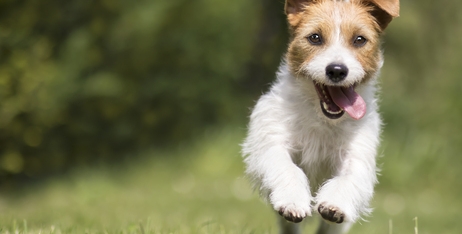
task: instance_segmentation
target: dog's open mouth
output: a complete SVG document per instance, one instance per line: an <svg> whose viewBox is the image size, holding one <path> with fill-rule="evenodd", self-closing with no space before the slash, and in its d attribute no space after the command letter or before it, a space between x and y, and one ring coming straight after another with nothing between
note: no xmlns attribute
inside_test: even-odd
<svg viewBox="0 0 462 234"><path fill-rule="evenodd" d="M327 117L331 119L337 119L343 116L346 111L353 119L359 120L365 115L366 111L366 103L360 95L355 92L355 85L347 87L335 86L328 86L314 82L314 85L317 92L320 100L320 104L323 114Z"/></svg>

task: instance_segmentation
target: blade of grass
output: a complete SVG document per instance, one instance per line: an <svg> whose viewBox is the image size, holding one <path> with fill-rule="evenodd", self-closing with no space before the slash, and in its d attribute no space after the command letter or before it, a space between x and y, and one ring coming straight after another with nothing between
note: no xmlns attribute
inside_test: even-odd
<svg viewBox="0 0 462 234"><path fill-rule="evenodd" d="M393 224L392 219L389 219L389 234L392 234L393 232Z"/></svg>

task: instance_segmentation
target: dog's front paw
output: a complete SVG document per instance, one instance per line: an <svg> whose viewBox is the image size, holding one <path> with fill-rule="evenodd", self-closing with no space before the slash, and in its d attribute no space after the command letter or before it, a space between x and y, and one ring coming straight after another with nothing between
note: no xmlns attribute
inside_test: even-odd
<svg viewBox="0 0 462 234"><path fill-rule="evenodd" d="M282 206L276 209L280 215L286 219L286 220L291 222L298 223L302 221L305 217L310 216L311 216L311 209L308 205L308 207L297 207L294 203Z"/></svg>
<svg viewBox="0 0 462 234"><path fill-rule="evenodd" d="M272 205L277 212L283 217L287 220L296 223L300 222L306 217L311 215L311 197L307 190L299 190L295 189L290 192L287 190L281 190L273 192L270 197Z"/></svg>
<svg viewBox="0 0 462 234"><path fill-rule="evenodd" d="M337 223L341 223L343 222L345 218L345 214L337 207L332 205L330 205L325 202L323 203L321 203L318 207L318 211L322 217L324 219L331 222Z"/></svg>

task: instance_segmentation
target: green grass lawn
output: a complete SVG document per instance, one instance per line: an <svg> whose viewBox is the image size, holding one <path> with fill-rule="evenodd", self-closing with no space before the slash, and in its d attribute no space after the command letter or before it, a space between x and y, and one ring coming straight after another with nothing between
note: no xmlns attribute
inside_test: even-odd
<svg viewBox="0 0 462 234"><path fill-rule="evenodd" d="M248 183L243 177L243 169L238 144L244 136L244 130L232 130L228 128L220 131L213 131L206 133L197 142L166 151L154 150L145 153L141 159L111 167L82 169L60 178L54 178L38 185L31 185L17 192L0 194L0 233L174 233L183 234L192 233L277 233L274 213L252 192ZM389 141L384 141L382 149L384 157L380 159L383 169L373 202L374 211L371 217L354 226L351 233L404 233L413 234L415 226L414 218L418 217L420 234L429 233L460 233L462 225L457 219L460 215L461 203L459 197L461 188L450 183L456 169L448 165L431 164L426 166L425 162L412 163L413 158L403 158L402 154L412 150L398 147L400 141ZM306 233L313 233L316 223L305 224ZM437 168L434 173L431 166Z"/></svg>

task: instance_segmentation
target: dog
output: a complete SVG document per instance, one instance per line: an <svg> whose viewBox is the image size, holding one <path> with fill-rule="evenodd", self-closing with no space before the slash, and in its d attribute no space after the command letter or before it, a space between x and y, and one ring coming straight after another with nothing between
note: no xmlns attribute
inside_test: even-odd
<svg viewBox="0 0 462 234"><path fill-rule="evenodd" d="M399 0L286 0L285 8L290 34L288 48L277 73L277 78L268 92L261 96L252 111L247 135L241 147L247 174L261 194L281 216L280 221L281 233L290 234L300 232L299 222L317 212L322 218L317 233L322 234L346 233L354 222L371 212L369 206L377 179L376 158L382 123L378 110L377 91L377 78L383 63L381 40L384 30L392 20L399 15Z"/></svg>

